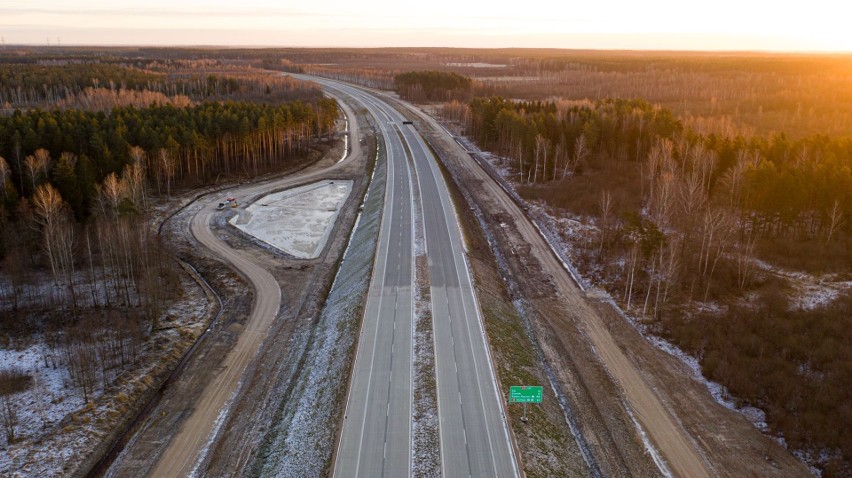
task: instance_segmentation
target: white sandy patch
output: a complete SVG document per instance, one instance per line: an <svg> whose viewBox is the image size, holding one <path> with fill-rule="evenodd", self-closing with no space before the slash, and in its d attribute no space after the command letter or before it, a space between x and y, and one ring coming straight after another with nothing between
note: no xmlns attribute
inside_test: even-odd
<svg viewBox="0 0 852 478"><path fill-rule="evenodd" d="M330 181L326 180L264 196L231 219L230 223L236 227L279 250L301 259L312 259L318 257L324 247L339 213L340 209L348 198L354 182L346 180Z"/></svg>

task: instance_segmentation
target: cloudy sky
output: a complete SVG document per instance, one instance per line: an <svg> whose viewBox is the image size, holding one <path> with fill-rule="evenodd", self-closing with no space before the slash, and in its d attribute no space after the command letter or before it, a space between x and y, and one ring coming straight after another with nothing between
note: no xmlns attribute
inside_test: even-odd
<svg viewBox="0 0 852 478"><path fill-rule="evenodd" d="M699 3L681 0L513 1L498 0L465 2L457 0L366 0L358 1L324 0L309 2L254 0L231 1L213 0L90 0L83 2L52 0L0 0L0 34L6 44L125 45L324 46L356 46L553 47L558 48L744 50L813 51L852 51L852 3L839 0L717 0Z"/></svg>

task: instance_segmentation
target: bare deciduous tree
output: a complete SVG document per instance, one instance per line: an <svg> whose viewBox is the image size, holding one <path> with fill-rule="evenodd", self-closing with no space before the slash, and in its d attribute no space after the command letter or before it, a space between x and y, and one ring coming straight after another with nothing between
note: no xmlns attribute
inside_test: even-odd
<svg viewBox="0 0 852 478"><path fill-rule="evenodd" d="M726 191L729 197L729 206L734 207L741 208L742 194L745 179L745 175L749 167L749 159L745 150L739 150L736 163L723 174L720 182L722 186Z"/></svg>
<svg viewBox="0 0 852 478"><path fill-rule="evenodd" d="M834 234L843 224L845 220L839 199L835 199L828 215L829 224L828 228L826 241L827 243L831 241Z"/></svg>
<svg viewBox="0 0 852 478"><path fill-rule="evenodd" d="M122 173L122 181L125 185L129 198L138 209L143 211L147 209L146 195L145 190L145 174L144 167L146 154L142 148L138 147L134 147L130 149L131 164L125 167Z"/></svg>
<svg viewBox="0 0 852 478"><path fill-rule="evenodd" d="M2 396L2 401L0 401L0 416L7 439L7 443L13 443L15 440L15 429L18 423L18 418L17 414L18 404L14 403L13 396L9 394Z"/></svg>
<svg viewBox="0 0 852 478"><path fill-rule="evenodd" d="M599 199L599 203L598 203L600 211L599 221L600 237L600 244L598 250L598 254L601 255L605 244L609 234L611 217L613 212L614 207L612 193L608 190L602 190Z"/></svg>
<svg viewBox="0 0 852 478"><path fill-rule="evenodd" d="M44 178L49 167L50 160L50 156L48 151L44 149L39 149L34 152L34 154L25 158L25 164L27 172L31 182L32 190L35 191L37 186Z"/></svg>
<svg viewBox="0 0 852 478"><path fill-rule="evenodd" d="M577 169L580 163L586 159L590 153L586 142L586 138L584 134L582 134L576 138L574 146L574 152L570 160L566 162L565 166L562 173L563 180L569 173L573 174Z"/></svg>
<svg viewBox="0 0 852 478"><path fill-rule="evenodd" d="M680 189L678 180L674 173L670 171L665 171L659 176L655 182L655 188L652 192L652 209L654 221L662 227L668 227L671 223L671 218L674 212L676 205L676 200Z"/></svg>
<svg viewBox="0 0 852 478"><path fill-rule="evenodd" d="M117 212L118 206L124 193L124 187L120 179L114 173L110 173L104 180L101 185L96 187L98 194L97 198L101 216L107 218L113 218Z"/></svg>
<svg viewBox="0 0 852 478"><path fill-rule="evenodd" d="M67 370L73 383L80 388L83 395L84 401L88 402L98 385L98 371L99 367L98 360L93 343L93 330L79 326L67 331L63 338L61 349L63 357L68 366Z"/></svg>
<svg viewBox="0 0 852 478"><path fill-rule="evenodd" d="M171 182L174 177L176 164L172 156L167 149L164 148L159 150L158 156L160 171L166 183L167 197L170 199Z"/></svg>
<svg viewBox="0 0 852 478"><path fill-rule="evenodd" d="M545 169L546 167L548 150L550 146L550 141L540 134L535 136L535 160L532 181L534 183L538 182L538 177L541 163L542 176L546 177L546 173Z"/></svg>
<svg viewBox="0 0 852 478"><path fill-rule="evenodd" d="M7 182L11 175L11 171L8 164L4 158L0 155L0 192L1 190L4 200L7 196Z"/></svg>
<svg viewBox="0 0 852 478"><path fill-rule="evenodd" d="M708 197L702 183L702 178L700 174L693 171L686 174L680 192L680 207L685 227L685 232L687 239L693 235L694 219L705 207L708 201Z"/></svg>
<svg viewBox="0 0 852 478"><path fill-rule="evenodd" d="M625 290L623 299L626 303L625 310L630 310L633 292L636 268L637 268L640 254L638 238L632 244L629 253L629 270L627 271L627 275L625 283Z"/></svg>
<svg viewBox="0 0 852 478"><path fill-rule="evenodd" d="M15 396L22 392L27 390L31 385L32 377L27 375L17 368L0 370L0 421L6 434L7 442L11 444L15 441L15 429L18 424L18 412L19 404L16 403Z"/></svg>
<svg viewBox="0 0 852 478"><path fill-rule="evenodd" d="M63 202L60 193L52 185L48 184L39 187L35 192L33 199L35 224L39 229L43 236L43 251L46 255L55 279L58 279L58 262L55 240L61 218Z"/></svg>
<svg viewBox="0 0 852 478"><path fill-rule="evenodd" d="M50 183L38 186L33 197L35 223L42 234L42 248L49 262L55 282L59 282L60 278L64 279L68 288L75 308L76 308L76 298L73 280L73 262L74 228L70 218L70 212L58 191Z"/></svg>
<svg viewBox="0 0 852 478"><path fill-rule="evenodd" d="M702 225L703 231L702 245L699 255L699 270L706 280L704 300L708 299L712 278L719 260L729 245L733 234L733 221L728 209L710 207L705 212Z"/></svg>
<svg viewBox="0 0 852 478"><path fill-rule="evenodd" d="M737 285L740 290L745 290L751 283L755 266L754 261L754 250L756 245L757 237L752 231L743 240L737 241L736 248L733 254L733 260L736 268L737 280Z"/></svg>

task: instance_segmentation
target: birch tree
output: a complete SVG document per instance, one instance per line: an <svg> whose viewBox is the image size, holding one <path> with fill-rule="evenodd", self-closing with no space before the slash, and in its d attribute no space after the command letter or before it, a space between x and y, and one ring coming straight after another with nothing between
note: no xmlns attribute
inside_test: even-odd
<svg viewBox="0 0 852 478"><path fill-rule="evenodd" d="M6 193L7 195L6 187L6 183L11 176L11 172L12 172L9 168L9 164L3 156L0 156L0 189L3 193L3 199L6 199Z"/></svg>
<svg viewBox="0 0 852 478"><path fill-rule="evenodd" d="M57 284L63 278L68 288L74 308L76 309L76 297L73 280L74 269L73 264L74 230L70 217L70 213L58 190L48 183L38 187L33 198L35 221L42 235L42 248L48 260L54 280Z"/></svg>
<svg viewBox="0 0 852 478"><path fill-rule="evenodd" d="M33 155L25 157L25 165L28 177L29 177L33 192L35 192L37 185L45 178L47 170L49 166L50 158L49 152L44 149L37 149Z"/></svg>
<svg viewBox="0 0 852 478"><path fill-rule="evenodd" d="M598 251L599 256L602 254L604 246L608 238L610 227L610 222L614 207L612 193L608 190L603 190L600 194L598 203L600 212L599 218L600 240Z"/></svg>
<svg viewBox="0 0 852 478"><path fill-rule="evenodd" d="M826 243L831 242L832 238L837 230L842 226L845 220L839 199L835 199L828 215L829 222L826 241Z"/></svg>
<svg viewBox="0 0 852 478"><path fill-rule="evenodd" d="M572 174L576 171L580 163L586 159L590 153L586 141L585 134L582 134L576 138L574 146L574 152L570 160L566 162L562 174L562 179L564 179L569 173Z"/></svg>
<svg viewBox="0 0 852 478"><path fill-rule="evenodd" d="M170 198L171 185L175 174L175 161L167 149L164 148L159 150L158 154L160 171L164 178L166 184L167 198Z"/></svg>
<svg viewBox="0 0 852 478"><path fill-rule="evenodd" d="M145 173L144 168L146 153L142 148L135 146L130 149L131 164L125 167L122 173L122 181L126 186L128 195L130 199L137 208L142 211L147 210L147 205L145 187Z"/></svg>

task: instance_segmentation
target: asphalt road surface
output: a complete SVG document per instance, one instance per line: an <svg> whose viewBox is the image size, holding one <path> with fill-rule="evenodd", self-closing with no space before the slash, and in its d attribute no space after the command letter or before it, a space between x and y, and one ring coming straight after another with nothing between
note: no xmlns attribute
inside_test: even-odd
<svg viewBox="0 0 852 478"><path fill-rule="evenodd" d="M257 353L279 311L281 300L281 290L276 280L262 265L234 250L214 235L210 228L211 217L217 213L216 206L224 194L235 196L241 205L245 199L266 191L294 186L324 177L327 173L343 166L360 154L359 136L354 114L347 106L340 103L349 118L350 131L349 152L345 160L327 168L272 181L238 187L219 195L209 195L199 200L203 207L192 220L190 228L195 238L215 255L232 266L246 277L255 291L255 300L248 318L236 344L226 357L220 371L204 390L196 405L160 457L149 476L156 477L171 477L188 476L203 457L203 451L213 437L215 422L226 409L226 404L236 391L244 372Z"/></svg>
<svg viewBox="0 0 852 478"><path fill-rule="evenodd" d="M350 95L363 104L377 121L388 149L389 182L375 269L368 299L334 471L336 477L390 477L411 476L411 434L412 266L412 178L416 177L420 191L430 276L442 471L444 477L518 477L518 469L492 367L480 314L464 255L461 233L450 196L435 159L413 126L403 124L403 116L371 93L329 80L313 79L328 89ZM416 175L411 174L408 157L411 153Z"/></svg>

